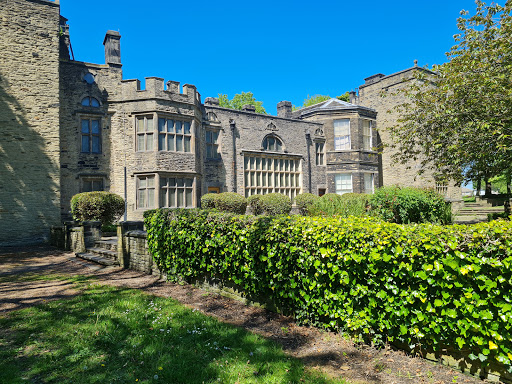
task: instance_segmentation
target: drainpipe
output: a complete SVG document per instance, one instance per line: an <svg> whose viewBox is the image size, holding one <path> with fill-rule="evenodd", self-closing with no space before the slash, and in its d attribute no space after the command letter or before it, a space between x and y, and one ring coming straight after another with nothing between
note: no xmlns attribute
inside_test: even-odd
<svg viewBox="0 0 512 384"><path fill-rule="evenodd" d="M311 138L311 134L309 130L310 129L307 129L305 134L306 140L307 150L307 154L308 174L308 192L312 194L312 178L311 161L310 148Z"/></svg>
<svg viewBox="0 0 512 384"><path fill-rule="evenodd" d="M232 192L237 192L237 182L236 161L236 125L234 120L230 118L230 125L232 136L233 155L232 162L232 167L233 181Z"/></svg>

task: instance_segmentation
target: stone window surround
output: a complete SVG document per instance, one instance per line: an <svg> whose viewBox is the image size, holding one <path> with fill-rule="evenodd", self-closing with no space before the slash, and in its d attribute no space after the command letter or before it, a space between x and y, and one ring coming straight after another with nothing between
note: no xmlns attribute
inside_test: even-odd
<svg viewBox="0 0 512 384"><path fill-rule="evenodd" d="M282 138L278 135L274 133L266 134L262 141L261 147L261 151L265 151L272 152L280 153L282 152L287 153L286 147ZM270 149L264 148L269 145L268 144L268 139L274 139L276 147L274 149Z"/></svg>
<svg viewBox="0 0 512 384"><path fill-rule="evenodd" d="M135 152L162 152L185 153L195 153L195 127L194 120L192 117L180 115L175 115L158 111L148 112L133 114L134 138L134 144ZM159 146L159 133L158 128L159 122L159 118L176 121L187 122L190 124L190 134L185 136L190 136L190 152L180 151L170 151L158 150ZM139 150L139 140L138 136L143 134L146 136L152 136L152 146L150 150L148 146L147 143L148 137L144 138L145 150ZM138 133L138 119L144 118L145 124L145 128L144 132L140 131ZM146 122L148 118L152 118L153 122L152 130L147 130L147 124Z"/></svg>
<svg viewBox="0 0 512 384"><path fill-rule="evenodd" d="M102 153L102 115L96 114L79 114L79 131L80 135L79 148L79 153L84 154L92 154L96 155ZM98 138L99 142L99 149L97 152L93 151L92 144L93 146L93 138ZM87 151L83 151L83 140L84 136L88 138L89 146L88 144L89 150ZM98 133L93 133L92 125L92 121L98 121L98 126L99 128ZM88 133L83 132L83 121L89 121L88 127L90 128Z"/></svg>
<svg viewBox="0 0 512 384"><path fill-rule="evenodd" d="M196 198L197 174L188 172L178 172L156 171L153 172L146 172L134 173L135 181L135 207L136 211L144 211L150 209L161 208L161 187L160 178L173 178L192 179L192 207L179 207L182 208L196 208ZM154 190L153 202L154 202L153 206L139 207L139 180L142 178L149 178L153 177L154 183L151 188Z"/></svg>
<svg viewBox="0 0 512 384"><path fill-rule="evenodd" d="M326 156L326 151L325 140L323 139L314 139L313 142L315 146L315 164L318 166L325 166L326 164L325 158ZM320 147L320 151L319 153L319 149Z"/></svg>

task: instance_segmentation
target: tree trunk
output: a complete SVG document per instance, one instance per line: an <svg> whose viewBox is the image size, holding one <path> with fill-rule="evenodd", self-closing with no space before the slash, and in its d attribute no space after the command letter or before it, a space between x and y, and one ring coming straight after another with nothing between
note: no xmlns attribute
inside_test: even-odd
<svg viewBox="0 0 512 384"><path fill-rule="evenodd" d="M490 197L492 193L492 189L491 184L489 181L489 179L486 179L485 182L485 195L486 197Z"/></svg>
<svg viewBox="0 0 512 384"><path fill-rule="evenodd" d="M477 181L477 183L476 190L477 188L476 196L480 196L481 184L481 180L480 177Z"/></svg>

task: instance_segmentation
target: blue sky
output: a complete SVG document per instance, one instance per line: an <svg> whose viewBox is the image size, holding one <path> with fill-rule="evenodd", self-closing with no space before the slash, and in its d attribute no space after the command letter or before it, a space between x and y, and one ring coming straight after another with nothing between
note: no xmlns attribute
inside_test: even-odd
<svg viewBox="0 0 512 384"><path fill-rule="evenodd" d="M456 21L462 8L474 13L475 5L473 0L387 1L378 0L305 2L301 1L169 1L91 0L87 2L72 0L61 0L61 14L69 20L72 45L76 60L104 64L103 38L108 29L119 31L121 35L121 50L124 79L154 76L196 85L203 98L225 92L231 99L236 93L252 91L269 113L276 114L276 104L282 100L288 100L298 107L308 95L327 94L334 97L361 85L365 78L377 73L389 74L412 66L415 59L423 66L446 62L445 54L454 43L453 36L457 32Z"/></svg>

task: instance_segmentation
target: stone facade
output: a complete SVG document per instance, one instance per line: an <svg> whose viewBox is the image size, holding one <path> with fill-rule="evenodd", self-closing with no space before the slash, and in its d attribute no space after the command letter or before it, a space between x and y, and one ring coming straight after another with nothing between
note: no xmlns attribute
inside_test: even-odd
<svg viewBox="0 0 512 384"><path fill-rule="evenodd" d="M0 148L0 245L26 244L40 242L48 239L51 225L60 224L60 136L58 127L59 117L59 3L40 0L0 0L0 125L1 129Z"/></svg>
<svg viewBox="0 0 512 384"><path fill-rule="evenodd" d="M379 119L378 141L382 143L391 144L392 140L388 128L396 124L399 116L394 107L407 101L405 95L400 93L411 81L415 81L414 73L420 71L432 76L434 73L415 64L415 66L389 75L377 74L366 78L364 84L359 87L358 103L374 109L378 113ZM397 185L436 188L449 199L460 200L462 195L460 187L452 185L437 185L432 172L426 172L418 177L418 172L422 167L419 162L410 161L406 164L394 163L392 157L396 150L390 147L384 147L379 160L381 172L380 184L385 185Z"/></svg>
<svg viewBox="0 0 512 384"><path fill-rule="evenodd" d="M249 105L239 112L220 107L216 98L206 98L204 104L195 86L155 77L147 77L142 88L138 79L123 80L120 33L108 30L104 39L105 65L74 61L67 20L59 15L59 3L42 0L0 0L2 55L0 59L0 121L3 135L0 144L0 245L42 241L49 236L51 226L70 218L70 199L76 193L95 190L110 190L126 199L125 220L141 220L145 210L160 207L199 207L201 195L210 192L234 192L247 196L272 192L284 193L292 198L302 192L323 193L372 192L375 187L395 183L433 186L431 181L414 181L414 172L391 166L389 152L378 155L379 140L386 141L387 110L401 100L381 97L382 91L403 85L402 79L407 77L415 68L387 76L374 75L360 88L359 97L353 92L349 103L333 99L293 112L289 100L278 103L278 116L259 114Z"/></svg>

